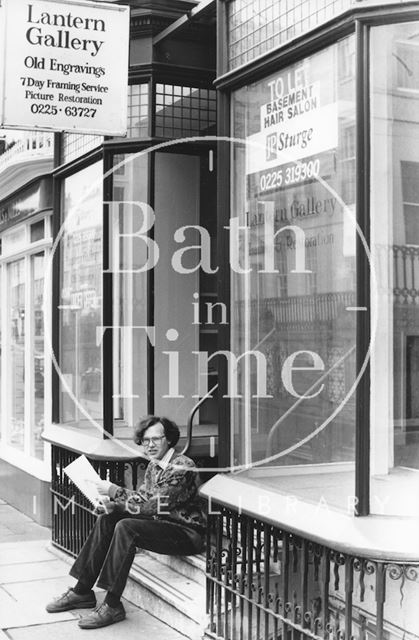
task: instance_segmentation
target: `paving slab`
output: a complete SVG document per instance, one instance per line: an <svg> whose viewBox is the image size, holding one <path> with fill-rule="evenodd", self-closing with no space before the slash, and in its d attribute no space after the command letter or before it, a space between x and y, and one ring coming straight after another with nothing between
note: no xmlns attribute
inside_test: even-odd
<svg viewBox="0 0 419 640"><path fill-rule="evenodd" d="M9 607L7 610L0 612L0 626L3 630L15 628L28 627L32 627L35 625L41 625L46 626L57 621L73 620L74 618L71 612L64 612L53 614L49 614L43 609L35 609L34 607L27 604L24 609L20 603L14 603L14 605Z"/></svg>
<svg viewBox="0 0 419 640"><path fill-rule="evenodd" d="M0 629L6 629L38 626L75 619L73 611L51 614L44 610L46 603L56 596L64 592L69 587L69 577L49 580L7 584L2 586L0 593Z"/></svg>
<svg viewBox="0 0 419 640"><path fill-rule="evenodd" d="M53 624L10 629L7 630L8 636L13 640L54 640L58 637L62 640L119 640L123 637L135 639L142 638L155 638L159 640L185 640L185 636L178 633L143 610L139 609L128 603L124 602L124 606L127 612L127 618L123 621L107 627L95 630L84 630L79 628L76 620L69 622L58 622Z"/></svg>
<svg viewBox="0 0 419 640"><path fill-rule="evenodd" d="M0 524L0 542L3 543L3 541L8 540L13 540L14 533L11 529L6 526L2 524Z"/></svg>
<svg viewBox="0 0 419 640"><path fill-rule="evenodd" d="M17 600L2 587L0 585L0 612L3 611L7 610L8 607L13 605L16 601Z"/></svg>
<svg viewBox="0 0 419 640"><path fill-rule="evenodd" d="M0 505L0 514L2 518L18 518L24 521L32 521L30 517L8 504L4 503L4 504Z"/></svg>
<svg viewBox="0 0 419 640"><path fill-rule="evenodd" d="M49 539L51 535L50 529L42 526L33 521L30 517L20 512L16 509L5 503L0 505L0 543L10 541L12 535L15 542L19 541L34 540Z"/></svg>
<svg viewBox="0 0 419 640"><path fill-rule="evenodd" d="M42 540L33 540L25 542L25 544L13 541L0 543L0 565L8 565L32 562L47 561L55 558L47 548L48 541ZM0 576L1 574L1 567L0 569Z"/></svg>
<svg viewBox="0 0 419 640"><path fill-rule="evenodd" d="M8 542L12 540L16 542L26 542L30 540L38 540L42 539L46 540L50 539L51 535L49 531L46 533L39 532L38 527L44 529L38 525L26 527L17 531L8 530L10 532L3 537L0 536L0 544L4 541Z"/></svg>
<svg viewBox="0 0 419 640"><path fill-rule="evenodd" d="M26 598L18 597L21 595L19 592L11 593L3 586L4 593L0 593L0 629L5 629L53 623L52 622L70 620L74 618L71 612L65 612L54 614L50 614L44 610L47 600L42 600L38 597L38 582L32 584L32 591L26 594ZM54 595L59 595L55 592Z"/></svg>
<svg viewBox="0 0 419 640"><path fill-rule="evenodd" d="M59 560L51 559L43 561L11 564L10 565L4 564L0 567L0 584L19 583L23 582L40 580L68 575L68 566Z"/></svg>
<svg viewBox="0 0 419 640"><path fill-rule="evenodd" d="M3 589L17 601L21 603L32 602L35 608L44 609L47 602L60 595L66 591L69 586L74 586L76 581L69 575L55 578L46 579L41 581L29 581L18 583L11 583L3 585Z"/></svg>

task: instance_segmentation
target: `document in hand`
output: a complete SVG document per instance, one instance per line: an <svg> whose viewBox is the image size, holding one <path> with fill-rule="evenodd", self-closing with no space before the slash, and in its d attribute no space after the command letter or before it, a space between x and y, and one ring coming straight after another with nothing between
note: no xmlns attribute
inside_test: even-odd
<svg viewBox="0 0 419 640"><path fill-rule="evenodd" d="M103 498L98 492L94 483L95 482L101 479L93 467L84 455L82 455L63 469L65 473L80 490L90 502L95 505L103 500Z"/></svg>

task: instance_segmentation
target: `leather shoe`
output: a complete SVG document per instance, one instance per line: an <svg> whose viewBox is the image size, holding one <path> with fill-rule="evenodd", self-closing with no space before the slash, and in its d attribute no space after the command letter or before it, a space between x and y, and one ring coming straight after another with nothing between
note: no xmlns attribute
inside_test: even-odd
<svg viewBox="0 0 419 640"><path fill-rule="evenodd" d="M87 594L78 594L74 592L72 588L68 588L67 591L46 605L46 611L51 613L60 612L81 608L94 608L96 605L96 598L94 592L91 591Z"/></svg>
<svg viewBox="0 0 419 640"><path fill-rule="evenodd" d="M104 602L99 605L89 614L78 621L79 627L85 629L94 629L110 625L125 619L126 615L124 607L121 602L115 609Z"/></svg>

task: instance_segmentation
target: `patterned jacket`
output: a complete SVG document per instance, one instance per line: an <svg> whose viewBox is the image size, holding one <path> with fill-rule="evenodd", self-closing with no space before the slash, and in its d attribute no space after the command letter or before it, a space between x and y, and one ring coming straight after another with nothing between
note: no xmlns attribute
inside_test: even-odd
<svg viewBox="0 0 419 640"><path fill-rule="evenodd" d="M116 502L117 508L133 514L141 514L164 520L175 521L186 525L203 532L206 523L205 516L198 498L197 485L197 475L195 463L189 458L181 454L174 452L170 461L164 468L160 468L159 461L151 460L146 470L143 484L135 491L112 485L109 491L110 498Z"/></svg>

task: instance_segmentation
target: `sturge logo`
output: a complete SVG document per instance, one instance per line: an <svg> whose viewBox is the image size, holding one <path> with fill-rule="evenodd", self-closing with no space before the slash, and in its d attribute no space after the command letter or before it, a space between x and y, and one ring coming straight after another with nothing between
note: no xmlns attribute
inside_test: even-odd
<svg viewBox="0 0 419 640"><path fill-rule="evenodd" d="M268 135L266 139L266 160L268 161L277 159L277 134L275 133L271 133L273 134Z"/></svg>

